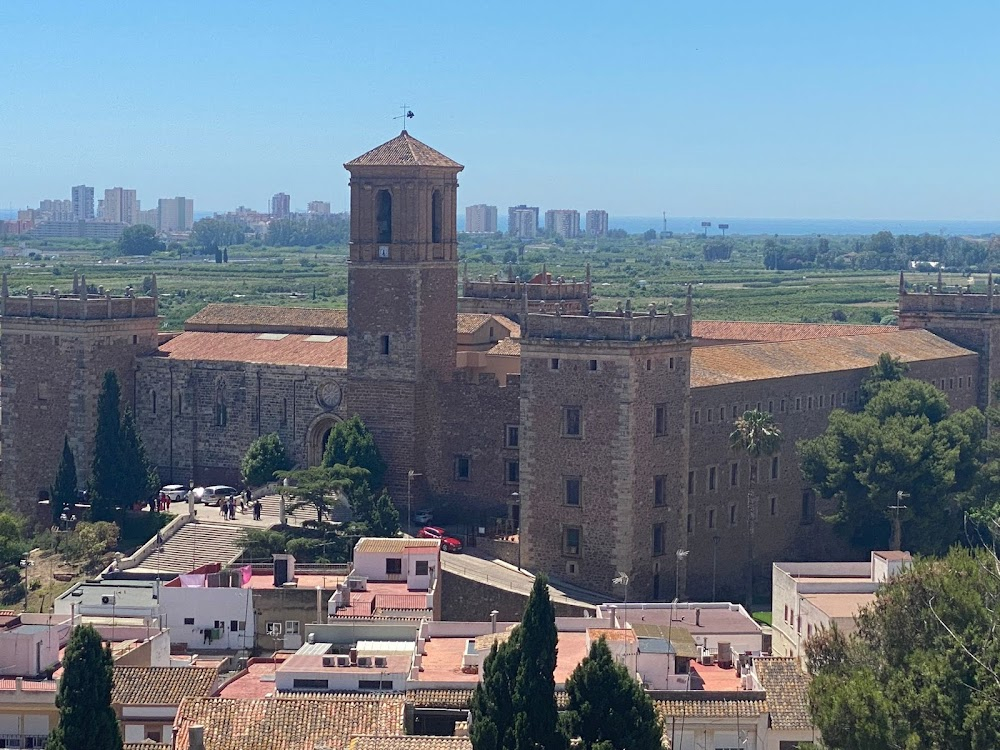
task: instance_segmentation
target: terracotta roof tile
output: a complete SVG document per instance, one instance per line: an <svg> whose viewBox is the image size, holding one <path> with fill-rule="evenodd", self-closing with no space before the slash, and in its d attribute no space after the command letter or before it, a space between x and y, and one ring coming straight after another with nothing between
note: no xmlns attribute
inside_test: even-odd
<svg viewBox="0 0 1000 750"><path fill-rule="evenodd" d="M520 339L509 337L501 340L486 352L487 355L508 356L514 356L519 357L521 344Z"/></svg>
<svg viewBox="0 0 1000 750"><path fill-rule="evenodd" d="M507 330L510 335L516 338L520 336L520 326L515 322L506 317L501 315L482 313L458 313L457 318L457 330L459 334L472 334L479 330L481 327L490 323L496 324Z"/></svg>
<svg viewBox="0 0 1000 750"><path fill-rule="evenodd" d="M470 707L474 689L415 689L406 691L405 698L407 704L419 708L452 708L465 709ZM556 696L557 705L561 710L568 707L568 694L563 691L557 691Z"/></svg>
<svg viewBox="0 0 1000 750"><path fill-rule="evenodd" d="M816 324L728 321L696 320L692 322L692 335L697 338L716 340L752 342L771 342L886 333L900 330L895 326L859 325L849 324Z"/></svg>
<svg viewBox="0 0 1000 750"><path fill-rule="evenodd" d="M197 667L144 667L114 666L114 686L112 696L112 703L124 705L155 705L178 706L184 697L200 697L209 695L218 676L216 669Z"/></svg>
<svg viewBox="0 0 1000 750"><path fill-rule="evenodd" d="M417 735L386 737L366 735L353 737L349 745L349 750L472 750L472 745L469 737L453 737L422 735ZM320 747L316 750L325 750Z"/></svg>
<svg viewBox="0 0 1000 750"><path fill-rule="evenodd" d="M334 334L347 334L347 310L315 307L299 307L247 305L232 303L211 303L185 321L185 330L245 332L272 332Z"/></svg>
<svg viewBox="0 0 1000 750"><path fill-rule="evenodd" d="M653 702L660 718L667 719L672 717L681 718L756 718L768 711L768 703L764 700L735 697L731 699L716 699L706 700L698 698L686 698L670 700L657 700Z"/></svg>
<svg viewBox="0 0 1000 750"><path fill-rule="evenodd" d="M156 743L151 741L143 741L145 742L129 743L123 743L122 750L169 750L170 746L169 744Z"/></svg>
<svg viewBox="0 0 1000 750"><path fill-rule="evenodd" d="M697 347L692 352L691 387L701 387L757 380L870 368L875 365L880 354L887 353L906 362L977 356L972 352L952 344L925 330L905 330L872 335L836 337L827 338L820 347L810 340Z"/></svg>
<svg viewBox="0 0 1000 750"><path fill-rule="evenodd" d="M391 595L379 594L376 598L375 605L378 610L421 610L428 609L426 594L407 594Z"/></svg>
<svg viewBox="0 0 1000 750"><path fill-rule="evenodd" d="M354 700L333 700L326 698L293 698L281 697L251 700L216 698L187 698L180 704L175 725L179 727L176 750L188 750L188 728L196 723L204 726L204 750L313 750L318 745L334 750L346 750L352 735L402 735L404 730L404 704L402 698L386 696L354 696Z"/></svg>
<svg viewBox="0 0 1000 750"><path fill-rule="evenodd" d="M464 166L409 135L404 129L400 135L348 162L344 166L349 169L355 166L418 166L441 167L462 170Z"/></svg>
<svg viewBox="0 0 1000 750"><path fill-rule="evenodd" d="M401 553L408 549L420 548L424 549L438 547L439 541L435 539L389 538L364 537L358 542L355 548L355 552L370 553Z"/></svg>
<svg viewBox="0 0 1000 750"><path fill-rule="evenodd" d="M281 365L294 365L345 368L347 364L347 337L270 333L220 333L196 331L187 331L176 336L161 346L159 351L162 356L178 360L223 361ZM282 338L260 338L264 336Z"/></svg>
<svg viewBox="0 0 1000 750"><path fill-rule="evenodd" d="M808 705L808 692L809 678L801 669L795 659L786 657L756 657L753 663L759 681L766 692L772 727L776 730L797 729L812 729Z"/></svg>

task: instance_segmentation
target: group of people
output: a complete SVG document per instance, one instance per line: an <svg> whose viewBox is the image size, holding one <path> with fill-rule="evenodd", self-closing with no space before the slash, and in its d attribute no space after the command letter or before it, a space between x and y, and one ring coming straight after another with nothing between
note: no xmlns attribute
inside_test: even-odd
<svg viewBox="0 0 1000 750"><path fill-rule="evenodd" d="M247 509L251 509L253 514L253 520L257 521L261 520L262 505L259 499L253 500L250 490L248 488L241 494L238 502L241 514L245 514ZM220 508L221 515L228 520L235 520L237 502L234 496L230 496L221 503Z"/></svg>

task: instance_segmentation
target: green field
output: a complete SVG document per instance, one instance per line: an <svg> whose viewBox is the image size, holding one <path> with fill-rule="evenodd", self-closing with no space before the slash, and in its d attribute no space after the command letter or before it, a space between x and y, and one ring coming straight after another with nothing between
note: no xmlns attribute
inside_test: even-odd
<svg viewBox="0 0 1000 750"><path fill-rule="evenodd" d="M880 323L892 321L899 275L891 271L836 269L765 270L762 242L749 238L738 241L729 261L707 261L702 258L702 239L690 237L648 241L636 236L617 239L545 242L523 247L509 237L483 239L462 235L460 253L471 277L506 276L509 260L513 272L523 277L541 271L543 264L552 275L582 279L589 263L598 309L607 310L630 298L635 309L643 311L650 302L683 310L686 285L693 285L694 311L697 318L763 321ZM165 329L176 329L206 303L223 301L280 305L346 307L347 248L343 246L276 248L242 245L228 247L229 263L216 264L213 257L175 250L138 258L116 258L102 245L75 246L70 243L30 242L18 252L8 247L3 263L13 293L23 293L28 286L41 293L54 286L64 293L71 291L74 270L85 274L88 283L120 293L131 283L137 290L156 273ZM967 283L965 274L946 277L946 283Z"/></svg>

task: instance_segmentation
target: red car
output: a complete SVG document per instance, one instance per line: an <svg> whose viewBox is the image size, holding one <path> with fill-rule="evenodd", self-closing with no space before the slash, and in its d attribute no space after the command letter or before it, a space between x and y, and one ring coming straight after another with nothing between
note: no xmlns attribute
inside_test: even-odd
<svg viewBox="0 0 1000 750"><path fill-rule="evenodd" d="M459 539L447 535L444 529L439 527L425 526L418 532L417 537L422 538L437 539L441 541L441 546L445 551L456 553L461 551L463 547L462 543Z"/></svg>

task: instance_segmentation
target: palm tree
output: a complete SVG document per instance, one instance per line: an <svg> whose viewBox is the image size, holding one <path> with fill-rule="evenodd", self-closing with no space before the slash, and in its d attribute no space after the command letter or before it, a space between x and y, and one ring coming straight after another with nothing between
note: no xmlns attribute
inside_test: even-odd
<svg viewBox="0 0 1000 750"><path fill-rule="evenodd" d="M754 485L757 479L757 462L759 458L773 456L780 448L783 438L782 432L775 422L772 414L759 410L748 410L734 422L734 428L730 435L730 447L735 451L744 453L748 458L750 469L747 497L748 527L747 546L748 550L747 593L746 599L748 607L752 607L753 600L754 556L754 533L755 511L753 496Z"/></svg>

